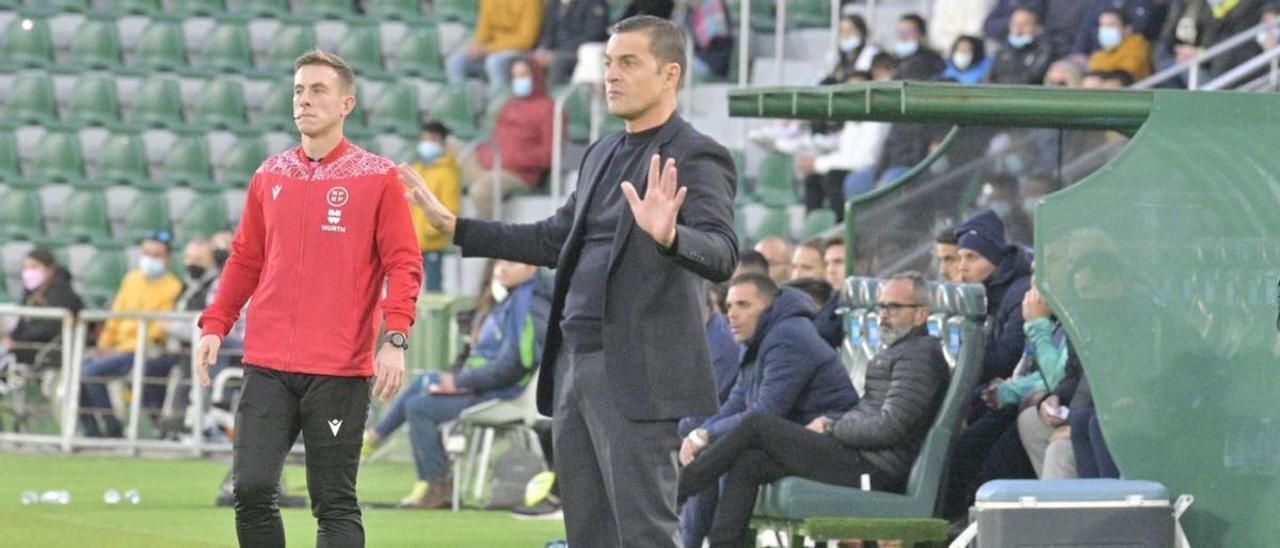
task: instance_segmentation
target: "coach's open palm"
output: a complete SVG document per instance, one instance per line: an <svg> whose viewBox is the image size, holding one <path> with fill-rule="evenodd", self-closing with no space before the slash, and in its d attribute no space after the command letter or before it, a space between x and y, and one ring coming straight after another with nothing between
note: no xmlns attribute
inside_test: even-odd
<svg viewBox="0 0 1280 548"><path fill-rule="evenodd" d="M403 185L407 188L406 197L423 211L429 224L444 234L453 234L456 226L456 218L430 190L420 175L407 164L398 165L399 179Z"/></svg>
<svg viewBox="0 0 1280 548"><path fill-rule="evenodd" d="M675 160L669 158L663 166L660 162L660 157L656 154L651 158L648 175L648 182L644 198L640 198L633 184L629 182L623 182L621 188L631 208L636 224L664 248L669 248L674 242L676 235L676 223L679 211L684 202L688 188L678 186Z"/></svg>

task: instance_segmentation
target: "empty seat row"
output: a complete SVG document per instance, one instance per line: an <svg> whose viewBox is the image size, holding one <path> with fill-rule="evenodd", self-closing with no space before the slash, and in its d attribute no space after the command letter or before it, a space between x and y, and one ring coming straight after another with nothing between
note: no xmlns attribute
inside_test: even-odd
<svg viewBox="0 0 1280 548"><path fill-rule="evenodd" d="M274 17L353 17L363 15L371 17L410 20L418 20L424 16L418 0L298 0L294 2L287 0L177 0L29 0L25 4L19 1L9 0L0 2L2 6L43 13L74 12L103 15L192 16L210 16L233 14L245 14ZM469 2L474 13L474 0L436 0L437 5L446 5L451 17Z"/></svg>
<svg viewBox="0 0 1280 548"><path fill-rule="evenodd" d="M79 188L71 192L59 206L61 216L57 223L46 222L40 192L35 189L9 188L0 197L0 237L6 240L27 240L53 244L79 242L105 243L116 242L134 242L149 231L171 231L182 241L209 236L219 231L231 228L227 200L221 192L198 193L179 215L171 216L167 196L162 192L139 192L126 210L120 227L114 229L109 215L107 194L100 189Z"/></svg>

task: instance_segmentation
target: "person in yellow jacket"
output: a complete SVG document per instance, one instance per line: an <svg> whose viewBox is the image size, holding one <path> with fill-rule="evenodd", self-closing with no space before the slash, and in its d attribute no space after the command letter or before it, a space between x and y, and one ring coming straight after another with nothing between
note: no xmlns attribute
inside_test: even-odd
<svg viewBox="0 0 1280 548"><path fill-rule="evenodd" d="M449 128L437 121L428 121L423 124L420 140L415 150L415 159L410 166L426 183L431 190L452 213L457 214L460 206L460 169L447 147ZM424 292L442 292L442 269L443 253L452 238L432 227L420 207L411 203L411 213L414 227L423 256L424 278L422 286Z"/></svg>
<svg viewBox="0 0 1280 548"><path fill-rule="evenodd" d="M1123 71L1129 74L1135 82L1146 78L1152 74L1152 52L1151 45L1143 35L1134 32L1124 11L1115 9L1105 9L1099 16L1098 38L1099 48L1089 58L1087 67L1088 71Z"/></svg>
<svg viewBox="0 0 1280 548"><path fill-rule="evenodd" d="M100 437L103 433L98 421L101 417L107 437L121 437L123 433L121 422L111 411L111 401L105 385L100 377L123 376L131 370L135 351L145 352L146 348L136 348L139 324L138 320L117 318L106 321L99 335L94 355L83 363L80 391L80 421L87 437ZM142 242L139 266L124 277L112 305L112 312L148 312L172 310L183 285L167 268L170 257L171 236L165 231L148 235ZM165 322L150 322L148 326L148 337L154 344L164 340ZM163 396L163 389L145 391L144 404L150 403L153 408Z"/></svg>
<svg viewBox="0 0 1280 548"><path fill-rule="evenodd" d="M491 97L508 87L510 62L517 57L523 55L535 46L540 35L544 7L543 0L479 0L477 25L471 41L448 58L446 69L448 80L451 84L462 84L470 77L487 77Z"/></svg>

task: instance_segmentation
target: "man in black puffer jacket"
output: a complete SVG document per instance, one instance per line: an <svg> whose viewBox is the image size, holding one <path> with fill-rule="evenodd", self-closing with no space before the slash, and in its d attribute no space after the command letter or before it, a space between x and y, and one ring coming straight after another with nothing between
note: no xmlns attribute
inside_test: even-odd
<svg viewBox="0 0 1280 548"><path fill-rule="evenodd" d="M679 487L681 500L712 486L721 475L727 475L710 533L711 547L743 546L759 485L787 476L798 476L825 483L854 487L860 485L862 474L869 474L874 488L882 490L900 490L940 406L950 376L938 339L928 335L925 325L929 313L927 281L917 272L893 276L882 288L879 298L882 349L868 365L866 391L862 399L838 420L823 415L803 426L769 414L752 414L697 455L682 471Z"/></svg>

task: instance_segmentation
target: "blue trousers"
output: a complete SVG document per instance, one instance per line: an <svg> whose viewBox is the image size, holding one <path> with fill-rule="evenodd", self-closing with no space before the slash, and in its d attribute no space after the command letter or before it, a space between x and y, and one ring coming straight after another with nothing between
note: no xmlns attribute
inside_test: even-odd
<svg viewBox="0 0 1280 548"><path fill-rule="evenodd" d="M447 476L449 471L448 457L442 442L439 425L457 418L460 413L467 408L487 400L473 394L441 395L430 394L427 389L431 381L432 375L423 375L415 379L399 398L394 402L375 429L383 439L393 433L399 426L408 423L418 479L424 481L438 481Z"/></svg>
<svg viewBox="0 0 1280 548"><path fill-rule="evenodd" d="M86 381L81 383L79 402L81 409L79 416L85 435L89 437L102 437L104 427L106 437L121 437L123 433L122 423L111 411L112 403L105 383L98 381ZM134 353L117 353L98 359L90 359L83 362L82 377L123 377L131 371L134 358ZM147 361L144 375L148 377L159 377L167 375L172 366L179 361L179 356L166 356ZM165 389L162 385L146 384L141 393L143 408L158 408L163 401ZM100 415L102 422L101 426L98 420Z"/></svg>
<svg viewBox="0 0 1280 548"><path fill-rule="evenodd" d="M439 251L425 251L423 254L423 262L424 276L422 288L423 292L441 292L442 288L443 276L442 272L443 252Z"/></svg>
<svg viewBox="0 0 1280 548"><path fill-rule="evenodd" d="M1079 478L1119 478L1120 474L1103 438L1098 419L1094 408L1072 408L1068 419L1071 425L1071 441L1075 455L1078 474Z"/></svg>

